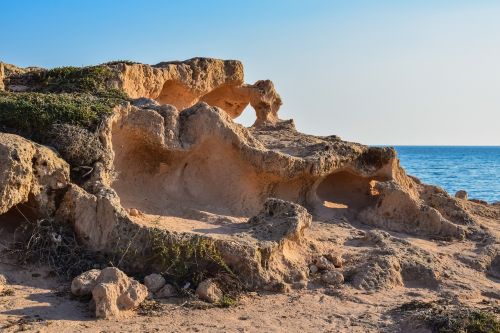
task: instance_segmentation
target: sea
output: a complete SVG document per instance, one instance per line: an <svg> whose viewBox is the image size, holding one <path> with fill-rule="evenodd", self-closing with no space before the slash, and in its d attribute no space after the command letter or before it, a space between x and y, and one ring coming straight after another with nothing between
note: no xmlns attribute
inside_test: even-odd
<svg viewBox="0 0 500 333"><path fill-rule="evenodd" d="M453 196L459 190L464 190L468 192L469 198L484 200L490 203L500 201L500 146L395 146L401 164L406 170L408 174L415 176L426 183L440 186Z"/></svg>

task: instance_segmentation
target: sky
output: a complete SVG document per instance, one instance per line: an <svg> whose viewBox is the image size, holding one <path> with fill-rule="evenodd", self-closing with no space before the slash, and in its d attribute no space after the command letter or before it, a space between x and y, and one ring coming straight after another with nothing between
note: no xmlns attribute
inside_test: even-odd
<svg viewBox="0 0 500 333"><path fill-rule="evenodd" d="M403 1L321 0L184 1L94 0L0 0L2 11L1 18L3 29L0 39L0 60L22 66L58 67L91 65L120 59L152 64L167 60L183 60L198 56L241 60L245 67L245 79L249 84L261 79L272 79L283 100L280 117L284 119L293 118L299 130L310 134L325 135L335 134L346 140L375 145L500 145L500 1L424 0ZM246 125L252 124L256 117L252 109L248 109L236 121Z"/></svg>

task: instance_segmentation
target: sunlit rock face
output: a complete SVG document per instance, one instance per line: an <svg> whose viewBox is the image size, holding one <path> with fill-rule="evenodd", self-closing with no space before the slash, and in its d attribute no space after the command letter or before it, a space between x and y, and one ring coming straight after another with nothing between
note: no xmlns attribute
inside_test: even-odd
<svg viewBox="0 0 500 333"><path fill-rule="evenodd" d="M488 234L477 225L477 205L452 197L437 187L427 185L405 174L392 148L378 148L345 141L334 135L323 137L304 134L296 130L293 120L280 120L278 114L281 100L272 82L267 80L250 85L244 83L242 65L239 61L196 58L187 61L161 63L154 66L128 63L108 64L114 76L106 83L126 93L131 99L118 104L96 130L104 152L102 158L89 167L89 172L77 184L69 180L68 165L49 149L14 135L0 135L0 148L6 152L1 155L0 174L2 199L0 212L8 214L18 204L28 202L42 203L57 220L72 224L81 241L93 250L112 252L124 247L135 256L124 261L129 269L148 273L160 270L154 251L158 236L172 244L203 240L211 244L225 263L248 288L282 290L285 285L303 285L311 276L311 262L315 263L314 271L329 270L335 273L323 273L322 281L340 284L345 280L362 289L384 289L413 283L435 287L440 283L439 272L442 268L433 256L424 251L408 250L387 234L370 234L357 242L363 246L376 246L377 250L347 263L343 272L333 264L317 268L317 248L332 248L332 244L321 246L317 230L313 230L314 222L331 223L342 220L427 239L462 240ZM249 104L255 109L257 121L247 129L234 121ZM34 208L34 214L42 214L42 204ZM481 271L490 269L486 262ZM54 190L65 189L56 196ZM495 248L496 240L487 244Z"/></svg>

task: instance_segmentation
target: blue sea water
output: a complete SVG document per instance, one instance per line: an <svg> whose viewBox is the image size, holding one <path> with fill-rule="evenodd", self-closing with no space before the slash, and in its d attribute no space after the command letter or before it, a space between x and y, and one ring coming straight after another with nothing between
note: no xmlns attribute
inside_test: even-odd
<svg viewBox="0 0 500 333"><path fill-rule="evenodd" d="M409 174L417 177L426 183L440 186L453 196L457 190L466 190L471 198L484 200L489 202L500 201L500 146L395 146L401 164Z"/></svg>

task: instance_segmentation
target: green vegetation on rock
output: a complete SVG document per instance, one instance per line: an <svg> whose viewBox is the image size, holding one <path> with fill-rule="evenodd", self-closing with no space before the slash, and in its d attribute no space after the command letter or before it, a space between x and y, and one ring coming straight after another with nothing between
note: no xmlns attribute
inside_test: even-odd
<svg viewBox="0 0 500 333"><path fill-rule="evenodd" d="M204 279L206 274L221 272L234 275L230 268L227 265L218 250L213 240L205 237L195 236L172 235L167 233L164 233L157 229L152 229L150 234L151 238L153 256L152 260L157 268L167 275L171 275L176 282L186 281L188 279L193 279L196 284Z"/></svg>
<svg viewBox="0 0 500 333"><path fill-rule="evenodd" d="M126 99L125 93L117 88L111 88L115 73L111 67L103 65L98 66L82 67L62 67L44 71L40 71L32 74L32 82L35 91L46 93L87 93L95 96L116 99Z"/></svg>
<svg viewBox="0 0 500 333"><path fill-rule="evenodd" d="M121 100L114 98L97 97L89 94L74 94L60 93L62 94L28 92L22 93L4 92L0 92L0 123L3 128L22 135L34 138L36 140L43 140L47 135L52 125L57 124L68 124L82 127L91 130L95 130L103 118L107 115L111 113L113 107L118 104Z"/></svg>

